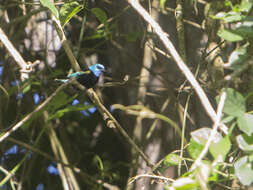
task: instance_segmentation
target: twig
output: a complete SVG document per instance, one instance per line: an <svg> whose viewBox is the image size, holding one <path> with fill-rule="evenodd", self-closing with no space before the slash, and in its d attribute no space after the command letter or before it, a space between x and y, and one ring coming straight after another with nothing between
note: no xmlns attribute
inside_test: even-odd
<svg viewBox="0 0 253 190"><path fill-rule="evenodd" d="M5 176L12 176L14 175L7 170L1 166L0 167L0 171L5 174L7 175ZM16 186L14 186L14 181L11 177L10 179L10 183L12 188Z"/></svg>
<svg viewBox="0 0 253 190"><path fill-rule="evenodd" d="M181 130L178 125L174 121L167 117L161 114L156 113L141 105L138 105L124 106L120 104L114 104L113 107L115 109L119 109L124 111L129 114L137 116L143 118L158 119L162 120L166 122L172 126L181 138Z"/></svg>
<svg viewBox="0 0 253 190"><path fill-rule="evenodd" d="M170 59L171 57L169 54L158 48L153 46L153 44L151 45L152 44L148 44L148 45L152 50L157 52L160 53L160 54L165 56Z"/></svg>
<svg viewBox="0 0 253 190"><path fill-rule="evenodd" d="M70 47L68 43L62 28L60 22L56 17L52 15L52 19L57 32L60 39L62 43L64 49L69 59L72 66L75 70L76 71L80 71L81 69L77 61L74 56Z"/></svg>
<svg viewBox="0 0 253 190"><path fill-rule="evenodd" d="M128 2L153 28L155 33L157 34L172 57L178 66L192 86L196 92L205 110L212 120L214 123L216 120L217 116L214 110L205 93L199 84L190 70L186 65L176 50L173 44L172 43L168 38L166 34L159 25L148 13L139 3L137 0L128 0Z"/></svg>
<svg viewBox="0 0 253 190"><path fill-rule="evenodd" d="M183 1L181 0L176 0L177 7L176 8L174 14L175 12L176 24L176 25L178 40L179 53L182 57L183 61L187 62L186 61L186 57L185 42L185 33L183 19Z"/></svg>
<svg viewBox="0 0 253 190"><path fill-rule="evenodd" d="M208 151L210 145L214 139L217 132L218 126L219 126L222 115L222 112L224 105L226 97L226 92L222 92L220 99L220 101L218 105L217 112L217 118L214 123L213 128L211 132L210 136L207 141L203 149L198 157L193 164L190 169L190 171L192 171L201 164L201 161L204 157Z"/></svg>
<svg viewBox="0 0 253 190"><path fill-rule="evenodd" d="M120 188L116 186L105 182L101 180L97 180L97 183L100 184L105 188L109 190L120 190Z"/></svg>
<svg viewBox="0 0 253 190"><path fill-rule="evenodd" d="M65 163L61 160L55 158L49 154L40 150L36 148L31 145L25 143L14 138L10 137L8 137L7 141L14 143L23 147L30 150L31 151L40 155L52 161L61 163L64 166L70 167L71 168L75 170L76 171L78 171L81 170L73 165Z"/></svg>
<svg viewBox="0 0 253 190"><path fill-rule="evenodd" d="M178 165L178 176L181 176L182 159L183 158L184 148L184 142L186 127L186 121L188 108L191 96L191 95L190 93L187 97L186 104L184 109L184 113L182 127L182 134L180 152L180 161Z"/></svg>
<svg viewBox="0 0 253 190"><path fill-rule="evenodd" d="M156 126L157 126L157 122L160 120L156 119L155 119L150 128L148 132L147 133L146 137L146 141L149 140ZM159 112L160 113L162 114L167 107L170 101L170 99L168 96L167 98L163 104Z"/></svg>
<svg viewBox="0 0 253 190"><path fill-rule="evenodd" d="M166 181L167 182L173 182L175 181L171 178L169 178L161 176L146 174L140 174L142 175L137 175L137 176L130 178L132 179L128 182L128 186L129 185L138 179L141 178L145 177L157 179Z"/></svg>
<svg viewBox="0 0 253 190"><path fill-rule="evenodd" d="M199 29L202 29L201 25L197 23L190 20L184 19L183 18L183 22L190 25ZM175 13L175 9L167 7L164 9L167 11L171 11L169 12Z"/></svg>

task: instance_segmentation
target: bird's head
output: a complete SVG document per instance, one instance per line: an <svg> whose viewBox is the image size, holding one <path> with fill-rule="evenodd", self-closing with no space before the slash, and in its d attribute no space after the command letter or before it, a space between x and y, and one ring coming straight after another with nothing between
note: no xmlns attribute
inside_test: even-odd
<svg viewBox="0 0 253 190"><path fill-rule="evenodd" d="M95 64L91 66L90 65L89 70L91 70L96 77L98 77L103 73L101 72L105 72L105 67L101 64Z"/></svg>

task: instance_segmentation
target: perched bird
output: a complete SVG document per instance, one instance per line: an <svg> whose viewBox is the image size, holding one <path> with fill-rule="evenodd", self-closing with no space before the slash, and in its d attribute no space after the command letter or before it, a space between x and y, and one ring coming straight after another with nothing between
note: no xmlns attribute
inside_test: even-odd
<svg viewBox="0 0 253 190"><path fill-rule="evenodd" d="M65 83L69 81L70 78L75 78L77 81L88 89L93 87L94 86L95 86L99 79L100 75L104 72L105 72L105 67L103 65L99 64L95 64L91 66L90 66L88 70L84 71L81 71L73 73L67 76L69 79L56 79L56 81L59 81Z"/></svg>

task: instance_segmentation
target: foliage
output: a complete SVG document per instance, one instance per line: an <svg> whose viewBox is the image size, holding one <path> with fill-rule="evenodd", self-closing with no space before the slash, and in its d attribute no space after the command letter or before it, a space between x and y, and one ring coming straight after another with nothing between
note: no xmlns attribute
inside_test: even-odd
<svg viewBox="0 0 253 190"><path fill-rule="evenodd" d="M0 2L0 15L5 15L2 19L4 24L0 26L6 33L23 58L28 61L40 59L40 63L26 81L18 80L20 69L12 58L12 52L7 52L4 43L0 47L0 88L0 123L1 133L0 188L11 189L38 189L64 189L63 181L67 179L72 189L126 189L139 189L138 182L146 189L155 189L156 183L145 182L137 171L145 171L144 177L153 178L159 183L163 183L164 189L175 190L221 189L225 187L234 188L235 182L242 190L253 183L253 130L252 99L253 85L252 81L253 21L252 9L253 1L245 0L208 1L203 4L198 1L184 2L182 10L186 29L184 35L186 40L185 44L176 44L181 48L186 47L187 67L196 68L196 77L213 104L218 105L222 102L221 94L226 93L221 121L216 132L214 119L206 116L198 97L187 84L184 77L176 66L177 60L172 60L158 42L155 31L151 30L137 13L121 2L95 1L88 3L76 0L60 1L40 0L40 4L21 1ZM101 113L101 105L87 96L87 91L82 91L73 84L67 84L63 90L55 79L64 78L74 72L68 60L70 52L66 52L66 43L71 44L73 54L82 68L86 68L92 64L99 62L106 66L107 72L104 77L104 84L97 84L95 90L108 113ZM173 42L181 43L180 32L172 23L179 22L181 17L168 16L174 2L179 8L181 1L156 0L149 6L162 16L166 15L165 23L156 18L161 27L170 34ZM196 18L195 13L203 22L203 27L195 34L197 24L192 24L189 28L189 20ZM211 70L216 66L217 56L221 64L221 79ZM54 19L60 23L58 27L63 31L67 39L63 41L60 33L55 30ZM206 47L202 52L197 54L197 49L204 43ZM218 44L214 49L208 50L209 44ZM111 122L120 127L113 129L109 128ZM53 97L45 106L41 107L49 98ZM113 115L115 120L108 118L109 114ZM217 79L219 83L212 82L212 78ZM5 138L6 132L10 132L10 136ZM132 177L131 183L127 180Z"/></svg>

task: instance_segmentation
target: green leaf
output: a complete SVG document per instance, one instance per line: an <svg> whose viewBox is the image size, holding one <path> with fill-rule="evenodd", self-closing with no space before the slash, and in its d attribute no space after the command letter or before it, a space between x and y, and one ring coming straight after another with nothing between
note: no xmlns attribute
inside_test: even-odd
<svg viewBox="0 0 253 190"><path fill-rule="evenodd" d="M233 5L231 1L229 0L225 0L225 6L230 7L232 9L233 9Z"/></svg>
<svg viewBox="0 0 253 190"><path fill-rule="evenodd" d="M218 142L216 143L211 143L210 148L209 147L210 152L214 158L215 160L220 154L222 157L222 161L224 161L226 157L226 156L230 150L231 146L231 143L228 136L227 136L223 138Z"/></svg>
<svg viewBox="0 0 253 190"><path fill-rule="evenodd" d="M252 6L252 2L251 2L248 0L242 0L240 6L239 7L239 11L244 12L249 12L251 10Z"/></svg>
<svg viewBox="0 0 253 190"><path fill-rule="evenodd" d="M234 166L235 170L235 174L238 178L240 182L244 185L250 185L253 181L253 176L252 163L249 162L249 158L248 156L244 156L235 162Z"/></svg>
<svg viewBox="0 0 253 190"><path fill-rule="evenodd" d="M245 133L249 136L251 136L251 135L253 132L253 115L251 114L245 113L243 113L237 117L237 122L239 129Z"/></svg>
<svg viewBox="0 0 253 190"><path fill-rule="evenodd" d="M62 26L63 26L67 23L68 23L70 19L80 11L83 7L84 6L78 5L80 4L76 1L71 1L73 2L68 2L63 5L60 10L60 21Z"/></svg>
<svg viewBox="0 0 253 190"><path fill-rule="evenodd" d="M107 16L106 14L102 9L98 8L94 8L92 9L91 10L91 11L104 26L104 29L100 29L100 31L97 30L95 35L94 35L90 37L85 39L90 39L107 38L111 34L108 21L107 20Z"/></svg>
<svg viewBox="0 0 253 190"><path fill-rule="evenodd" d="M243 18L240 13L234 12L229 12L229 15L228 13L224 19L224 22L227 23L236 22L237 21L241 21Z"/></svg>
<svg viewBox="0 0 253 190"><path fill-rule="evenodd" d="M165 10L164 9L165 7L165 4L167 0L160 0L160 5L161 9Z"/></svg>
<svg viewBox="0 0 253 190"><path fill-rule="evenodd" d="M107 37L106 36L106 34L104 30L96 30L96 33L90 36L85 37L84 40L88 40L99 39Z"/></svg>
<svg viewBox="0 0 253 190"><path fill-rule="evenodd" d="M100 170L101 171L105 170L104 169L103 163L101 158L97 155L96 154L93 158L93 163L96 164L97 164L97 165Z"/></svg>
<svg viewBox="0 0 253 190"><path fill-rule="evenodd" d="M230 54L228 62L229 65L232 65L228 68L235 70L239 69L242 66L239 64L246 60L248 56L247 52L247 48L245 47L241 47L236 49Z"/></svg>
<svg viewBox="0 0 253 190"><path fill-rule="evenodd" d="M253 136L248 136L245 134L241 134L243 135L238 135L236 138L236 140L240 149L247 152L253 152Z"/></svg>
<svg viewBox="0 0 253 190"><path fill-rule="evenodd" d="M224 116L222 119L222 123L224 123L224 124L232 122L235 118L235 116Z"/></svg>
<svg viewBox="0 0 253 190"><path fill-rule="evenodd" d="M169 167L169 166L178 165L180 163L181 159L179 155L172 153L168 155L167 155L164 161L164 164Z"/></svg>
<svg viewBox="0 0 253 190"><path fill-rule="evenodd" d="M101 23L103 23L106 29L108 29L107 15L106 14L102 9L98 8L92 8L91 11L94 15L95 13L95 15Z"/></svg>
<svg viewBox="0 0 253 190"><path fill-rule="evenodd" d="M59 18L59 14L57 9L54 5L50 0L40 0L40 3L45 7L49 9L56 18Z"/></svg>
<svg viewBox="0 0 253 190"><path fill-rule="evenodd" d="M58 110L57 112L51 115L50 115L48 120L59 118L63 116L65 116L63 115L69 112L78 111L87 110L92 107L95 107L92 105L76 105L74 106L70 106L66 108Z"/></svg>
<svg viewBox="0 0 253 190"><path fill-rule="evenodd" d="M191 138L190 143L187 149L188 152L190 156L194 159L196 159L199 155L204 147L204 145L199 144L196 142Z"/></svg>
<svg viewBox="0 0 253 190"><path fill-rule="evenodd" d="M132 42L136 42L136 41L139 37L140 39L143 34L142 32L141 32L129 32L126 37L127 41Z"/></svg>
<svg viewBox="0 0 253 190"><path fill-rule="evenodd" d="M253 37L253 22L252 17L248 17L248 18L243 21L244 22L239 23L236 25L236 29L234 29L234 32L241 36L241 37L245 38L249 38Z"/></svg>
<svg viewBox="0 0 253 190"><path fill-rule="evenodd" d="M217 35L225 40L232 42L242 41L244 38L242 36L231 30L225 29L220 29L217 34L219 34Z"/></svg>
<svg viewBox="0 0 253 190"><path fill-rule="evenodd" d="M225 106L224 104L223 112L231 116L239 116L246 111L246 105L244 97L238 92L235 90L231 88L228 88L227 91L227 97L225 101Z"/></svg>
<svg viewBox="0 0 253 190"><path fill-rule="evenodd" d="M239 21L240 21L244 18L240 15L242 14L237 12L232 12L232 11L227 13L223 12L220 12L215 15L216 16L211 16L211 18L216 19L222 20L226 23L234 22Z"/></svg>
<svg viewBox="0 0 253 190"><path fill-rule="evenodd" d="M211 134L212 129L210 128L202 127L204 128L201 128L192 132L191 131L191 136L193 140L199 144L204 145L205 145L207 141ZM221 134L219 134L218 131L215 135L215 137L212 142L214 143L218 143L222 138Z"/></svg>
<svg viewBox="0 0 253 190"><path fill-rule="evenodd" d="M26 85L22 90L23 95L24 94L31 90L31 84Z"/></svg>
<svg viewBox="0 0 253 190"><path fill-rule="evenodd" d="M223 20L227 15L227 13L225 12L221 12L217 13L217 14L213 16L211 14L211 18L216 19L218 19Z"/></svg>
<svg viewBox="0 0 253 190"><path fill-rule="evenodd" d="M57 96L52 99L50 104L48 106L48 110L50 114L54 113L55 111L56 110L65 105L69 103L75 99L76 97L76 95L71 97L70 97L66 94L63 92L61 92L57 94Z"/></svg>

